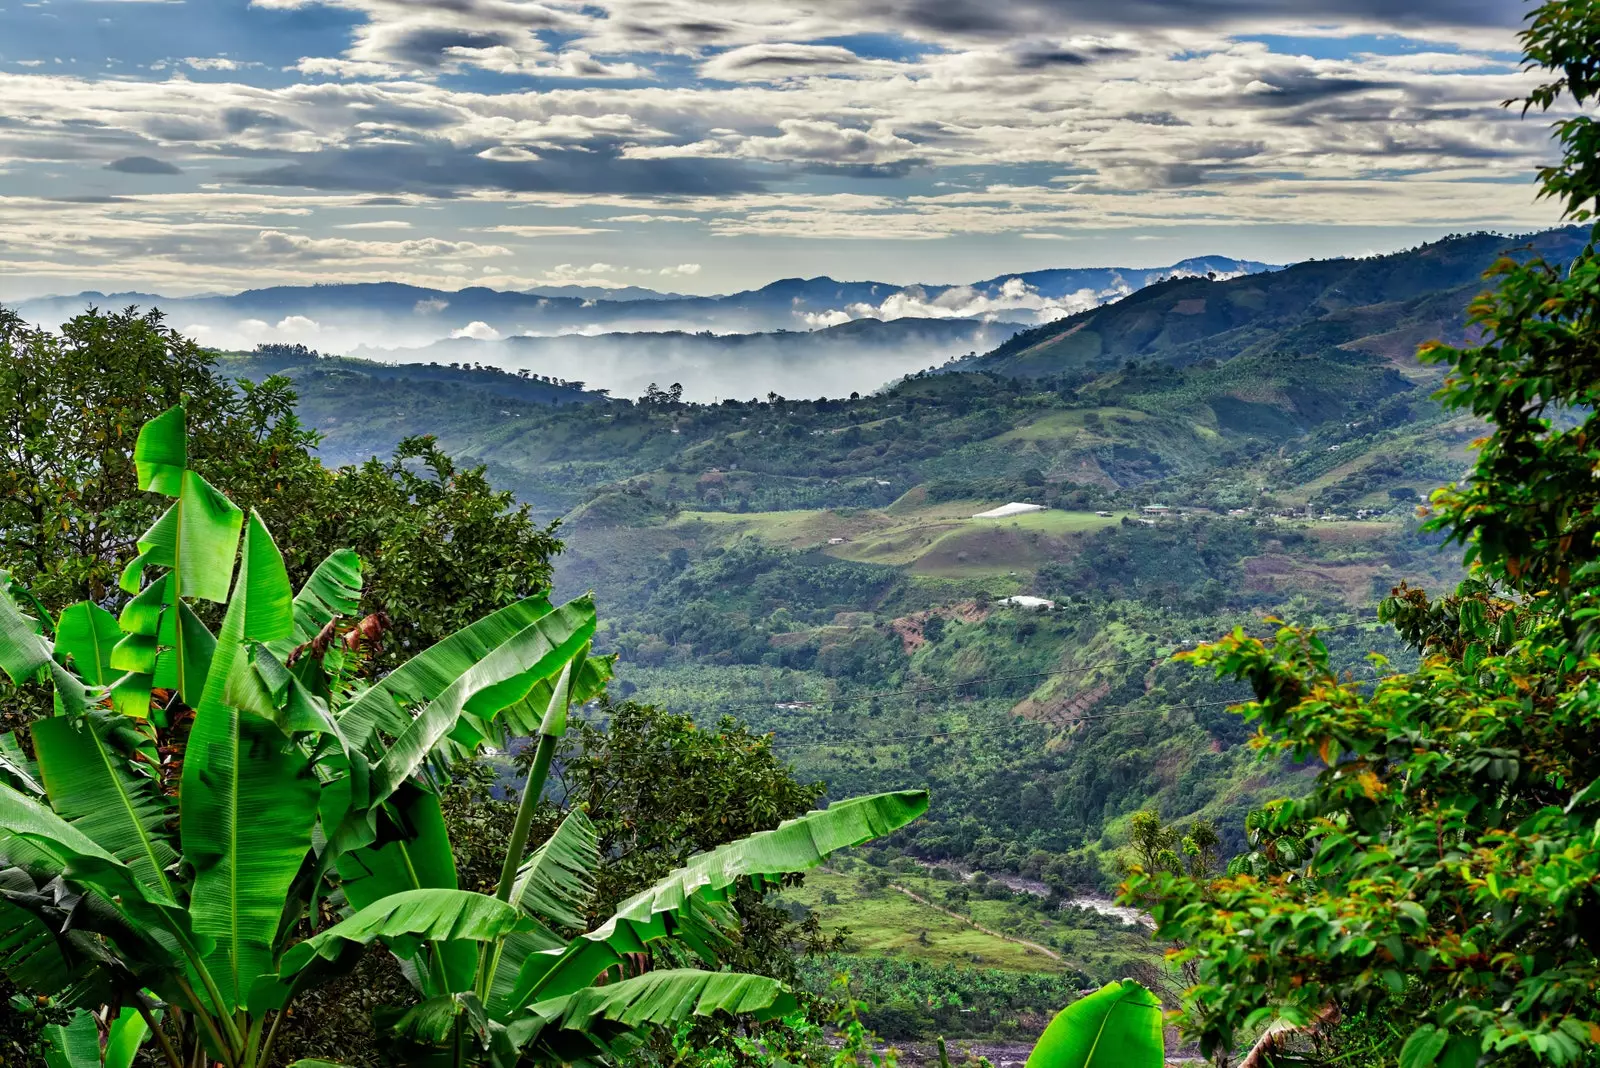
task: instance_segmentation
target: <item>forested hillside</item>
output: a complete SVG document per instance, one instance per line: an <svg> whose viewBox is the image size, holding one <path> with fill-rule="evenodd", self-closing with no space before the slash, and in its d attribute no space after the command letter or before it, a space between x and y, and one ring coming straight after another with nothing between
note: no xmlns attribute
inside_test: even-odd
<svg viewBox="0 0 1600 1068"><path fill-rule="evenodd" d="M1224 709L1243 695L1167 658L1233 626L1263 634L1268 616L1324 626L1337 664L1371 677L1365 654L1410 655L1372 610L1398 584L1445 589L1459 578L1455 557L1418 529L1415 502L1465 470L1478 423L1443 411L1430 397L1436 373L1399 354L1427 330L1458 336L1462 311L1496 252L1525 242L1480 234L1373 260L1302 264L1266 276L1164 283L936 374L921 374L853 399L683 402L663 388L635 402L577 393L489 369L379 367L345 359L239 353L222 364L238 376L289 373L328 459L353 462L424 426L560 526L567 546L556 562L557 586L571 595L593 589L603 610L597 644L620 655L613 691L690 712L706 723L733 714L771 737L799 774L839 797L913 780L933 791L930 813L869 858L877 865L953 863L1053 895L1105 893L1118 881L1133 813L1152 807L1165 821L1214 820L1228 854L1244 849L1244 815L1269 798L1297 791L1305 773L1292 763L1262 762L1245 744L1250 730ZM1029 921L1027 892L996 921L1045 945L1077 947L1069 924ZM836 923L872 914L873 887L847 881L849 905L805 904ZM1112 979L1122 957L1097 951L1067 958L1093 976ZM1042 506L1005 519L972 518L1008 501ZM1053 338L1109 337L1092 358ZM1533 242L1557 253L1572 248L1573 234L1556 231ZM933 945L874 950L939 959L937 935ZM1053 602L1044 612L1008 603L1017 594ZM914 865L895 875L903 889L926 872Z"/></svg>

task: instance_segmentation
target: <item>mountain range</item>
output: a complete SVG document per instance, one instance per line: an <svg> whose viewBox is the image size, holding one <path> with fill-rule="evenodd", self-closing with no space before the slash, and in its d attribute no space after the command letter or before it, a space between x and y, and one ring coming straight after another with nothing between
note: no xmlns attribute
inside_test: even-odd
<svg viewBox="0 0 1600 1068"><path fill-rule="evenodd" d="M716 296L688 296L633 287L551 286L511 292L476 286L450 291L391 282L270 287L231 294L170 297L144 292L86 293L21 301L17 309L31 321L52 326L87 307L160 306L174 326L219 349L246 349L272 341L302 343L324 352L416 348L452 338L495 340L520 335L697 332L724 334L814 330L863 319L973 319L1030 326L1121 297L1160 280L1178 276L1232 276L1270 270L1269 264L1207 255L1158 268L1072 268L1013 273L959 285L784 278L756 289ZM961 353L941 349L919 363L922 367Z"/></svg>

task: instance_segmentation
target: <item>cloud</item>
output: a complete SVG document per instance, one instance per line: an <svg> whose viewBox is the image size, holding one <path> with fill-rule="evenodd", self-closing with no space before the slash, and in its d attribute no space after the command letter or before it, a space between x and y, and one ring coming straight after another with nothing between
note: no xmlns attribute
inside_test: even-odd
<svg viewBox="0 0 1600 1068"><path fill-rule="evenodd" d="M612 232L611 228L574 225L525 225L503 224L482 228L482 232L507 234L523 237L540 237L573 236L599 233Z"/></svg>
<svg viewBox="0 0 1600 1068"><path fill-rule="evenodd" d="M699 274L703 267L697 263L684 263L678 265L661 268L658 273L664 276L690 277Z"/></svg>
<svg viewBox="0 0 1600 1068"><path fill-rule="evenodd" d="M483 321L473 321L466 326L451 332L450 337L454 339L467 338L483 341L494 341L501 340L503 334Z"/></svg>
<svg viewBox="0 0 1600 1068"><path fill-rule="evenodd" d="M525 192L628 193L657 196L723 194L760 190L765 183L740 161L715 159L655 158L628 155L614 147L544 150L536 161L508 162L483 158L474 146L463 148L436 142L358 145L346 149L298 154L282 164L240 174L237 180L250 185L309 188L332 191L409 192L449 196L473 189Z"/></svg>
<svg viewBox="0 0 1600 1068"><path fill-rule="evenodd" d="M374 220L372 221L338 224L332 228L343 230L403 230L412 228L413 223L403 220Z"/></svg>
<svg viewBox="0 0 1600 1068"><path fill-rule="evenodd" d="M864 67L885 65L871 64L850 50L841 46L792 43L766 43L735 48L719 54L701 65L700 70L702 77L725 81L771 81L855 72Z"/></svg>
<svg viewBox="0 0 1600 1068"><path fill-rule="evenodd" d="M417 301L412 309L414 313L420 315L427 315L436 314L446 309L449 305L449 301L439 298L432 298Z"/></svg>
<svg viewBox="0 0 1600 1068"><path fill-rule="evenodd" d="M105 165L105 169L127 174L144 175L176 175L181 173L180 169L171 163L147 156L130 156L117 159Z"/></svg>
<svg viewBox="0 0 1600 1068"><path fill-rule="evenodd" d="M278 260L307 261L350 259L387 259L402 260L417 257L462 257L475 258L513 255L510 250L498 245L482 245L465 241L451 241L433 237L396 242L361 241L343 238L321 238L278 230L261 230L251 248L256 254Z"/></svg>

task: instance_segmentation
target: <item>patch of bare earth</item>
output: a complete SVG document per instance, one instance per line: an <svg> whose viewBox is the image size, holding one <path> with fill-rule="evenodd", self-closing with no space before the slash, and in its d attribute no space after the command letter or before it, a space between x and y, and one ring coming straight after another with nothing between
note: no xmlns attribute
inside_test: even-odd
<svg viewBox="0 0 1600 1068"><path fill-rule="evenodd" d="M1267 554L1244 560L1246 589L1254 592L1281 593L1299 590L1336 594L1350 604L1359 605L1370 601L1374 578L1380 570L1376 564L1313 564L1282 555Z"/></svg>
<svg viewBox="0 0 1600 1068"><path fill-rule="evenodd" d="M1047 698L1037 701L1029 697L1013 707L1012 712L1028 719L1048 723L1060 727L1070 727L1102 701L1109 694L1111 687L1109 682L1102 682L1089 689Z"/></svg>
<svg viewBox="0 0 1600 1068"><path fill-rule="evenodd" d="M901 639L906 653L912 653L927 642L923 628L928 617L938 616L964 623L979 622L987 616L988 610L975 602L967 601L948 606L943 606L897 618L891 622L890 627Z"/></svg>

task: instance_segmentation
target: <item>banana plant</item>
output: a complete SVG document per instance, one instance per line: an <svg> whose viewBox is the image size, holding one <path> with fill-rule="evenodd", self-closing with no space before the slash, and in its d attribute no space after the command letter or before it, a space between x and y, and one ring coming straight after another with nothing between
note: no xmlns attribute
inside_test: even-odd
<svg viewBox="0 0 1600 1068"><path fill-rule="evenodd" d="M375 942L399 957L421 1000L394 1020L394 1032L427 1060L458 1063L597 1058L626 1049L648 1026L721 1010L763 1016L792 1010L791 996L764 977L681 969L631 974L654 943L671 938L715 967L730 915L726 898L741 879L760 885L909 822L927 807L925 793L892 794L841 803L704 855L621 906L607 922L575 938L599 860L593 827L577 812L524 861L530 825L570 708L597 694L610 676L609 660L587 656L596 616L588 597L557 606L539 595L505 607L419 654L370 687L356 683L334 634L360 601L360 561L347 550L330 555L296 595L270 533L189 468L181 406L144 426L133 452L141 488L173 498L122 575L129 599L117 616L92 603L71 606L54 619L28 597L31 616L0 580L0 671L51 687L53 714L30 724L28 742L0 735L0 969L22 988L84 1011L50 1040L60 1063L112 1065L147 1037L172 1068L206 1060L237 1068L271 1065L277 1031L295 995L347 969ZM495 896L460 890L435 788L453 759L486 743L533 734L538 748ZM200 601L225 604L216 635L203 623ZM113 1042L100 1023L125 1022Z"/></svg>
<svg viewBox="0 0 1600 1068"><path fill-rule="evenodd" d="M1046 1028L1026 1062L1025 1068L1160 1068L1166 1062L1162 1029L1163 1011L1159 997L1135 981L1126 979L1112 982L1063 1008Z"/></svg>

